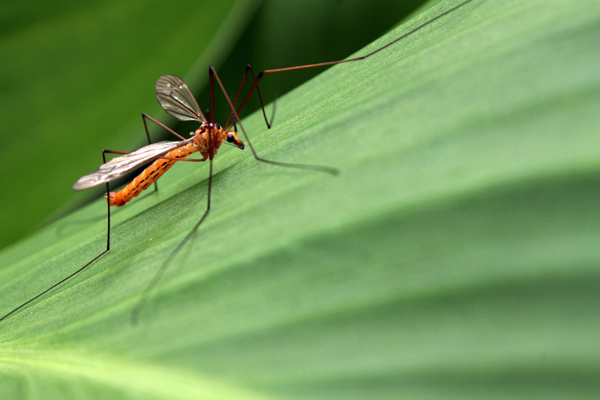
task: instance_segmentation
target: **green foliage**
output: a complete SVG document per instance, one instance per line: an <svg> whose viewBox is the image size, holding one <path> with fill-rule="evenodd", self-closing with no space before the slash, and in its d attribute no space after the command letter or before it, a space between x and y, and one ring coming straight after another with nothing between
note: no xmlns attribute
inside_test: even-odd
<svg viewBox="0 0 600 400"><path fill-rule="evenodd" d="M229 90L235 92L246 64L262 69L320 61L342 59L378 37L421 4L424 0L393 2L386 0L346 0L342 2L314 0L228 0L220 2L184 0L174 2L144 1L63 2L59 5L45 0L27 0L0 7L0 52L5 56L0 64L0 125L5 132L0 138L0 157L5 165L18 173L0 175L0 186L11 193L0 197L0 209L10 211L0 213L0 248L17 241L31 231L87 202L100 197L101 191L73 192L70 188L74 181L98 166L101 148L122 151L135 149L146 143L140 116L142 111L156 117L165 116L155 100L153 84L159 76L169 73L183 76L205 108L210 104L207 83L209 65L215 66ZM276 93L280 95L322 71L304 70L263 80L262 89L264 98L270 101ZM216 97L217 118L223 117L228 107L220 95ZM156 126L149 126L155 142L165 132ZM244 115L257 108L259 102L252 98L245 108ZM169 122L177 131L188 132L196 127L186 124L176 126Z"/></svg>
<svg viewBox="0 0 600 400"><path fill-rule="evenodd" d="M0 198L1 216L0 247L15 241L47 218L62 206L70 211L73 207L63 205L76 196L69 188L83 173L93 171L101 160L101 149L106 148L116 150L131 149L145 141L140 115L142 111L149 113L159 109L152 84L161 74L170 73L185 76L193 89L199 87L209 62L219 65L234 44L259 2L252 0L194 1L119 1L56 2L27 0L3 4L0 14L1 25L0 50L4 60L0 65L0 105L1 115L0 157L4 166L14 172L0 174L0 185L5 193Z"/></svg>
<svg viewBox="0 0 600 400"><path fill-rule="evenodd" d="M339 168L340 176L278 168L256 162L248 150L229 149L216 157L212 209L208 218L176 258L150 298L137 327L129 326L131 311L153 275L199 219L205 207L208 165L178 164L162 178L159 193L147 193L114 213L111 251L77 277L0 323L0 391L4 398L237 399L558 398L596 398L600 359L599 331L600 149L598 142L600 111L600 3L592 1L475 1L365 61L336 66L278 100L276 125L269 131L257 112L243 121L255 147L264 158L290 162L323 164ZM86 263L105 247L105 203L99 200L0 254L1 315ZM368 53L458 3L445 0L355 54Z"/></svg>

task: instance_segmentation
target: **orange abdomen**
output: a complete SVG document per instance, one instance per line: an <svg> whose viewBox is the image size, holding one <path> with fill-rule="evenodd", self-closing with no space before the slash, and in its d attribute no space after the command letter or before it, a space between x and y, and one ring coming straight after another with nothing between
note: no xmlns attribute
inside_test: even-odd
<svg viewBox="0 0 600 400"><path fill-rule="evenodd" d="M139 194L162 176L177 160L159 159L147 168L130 183L124 188L116 192L111 192L105 195L111 206L122 206ZM197 147L192 142L184 147L171 151L164 156L168 157L179 158L184 158L197 151Z"/></svg>

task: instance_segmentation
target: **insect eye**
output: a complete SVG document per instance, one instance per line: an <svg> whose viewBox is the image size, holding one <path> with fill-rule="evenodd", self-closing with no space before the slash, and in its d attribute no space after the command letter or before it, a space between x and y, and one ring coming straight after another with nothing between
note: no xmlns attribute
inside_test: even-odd
<svg viewBox="0 0 600 400"><path fill-rule="evenodd" d="M231 143L234 142L234 135L230 133L231 134L228 134L227 138L227 142Z"/></svg>

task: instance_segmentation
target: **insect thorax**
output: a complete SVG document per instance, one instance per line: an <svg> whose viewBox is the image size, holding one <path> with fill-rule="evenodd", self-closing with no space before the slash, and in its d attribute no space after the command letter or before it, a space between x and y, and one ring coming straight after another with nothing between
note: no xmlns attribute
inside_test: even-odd
<svg viewBox="0 0 600 400"><path fill-rule="evenodd" d="M205 156L210 154L215 155L220 147L227 138L227 131L217 124L208 123L204 123L193 133L194 137L193 140L198 149L199 152ZM213 152L209 151L209 132L212 134L210 144Z"/></svg>

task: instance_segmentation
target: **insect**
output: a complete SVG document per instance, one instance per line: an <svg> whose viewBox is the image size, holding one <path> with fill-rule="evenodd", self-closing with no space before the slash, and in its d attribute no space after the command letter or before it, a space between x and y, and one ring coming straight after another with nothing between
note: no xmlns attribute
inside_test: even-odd
<svg viewBox="0 0 600 400"><path fill-rule="evenodd" d="M328 166L288 163L261 158L253 147L241 121L239 115L251 94L256 90L267 127L271 128L271 122L267 119L264 106L258 85L261 79L267 74L310 68L330 66L338 64L364 60L404 39L417 31L473 1L466 0L377 49L364 56L343 60L276 69L264 70L256 76L251 67L247 66L234 102L228 95L215 69L211 66L209 70L211 101L210 122L201 111L195 98L182 79L173 75L160 76L155 85L157 99L162 108L169 114L183 121L197 121L201 126L189 138L185 138L150 116L142 114L148 140L150 143L146 120L151 120L182 140L150 144L132 152L103 151L103 164L94 172L80 178L73 186L73 190L82 190L106 184L107 214L107 242L106 249L80 268L34 297L23 303L2 317L1 321L81 272L110 250L110 210L112 206L122 206L153 184L174 164L181 161L198 162L209 161L208 193L206 210L198 222L163 263L142 294L132 314L131 320L134 325L147 298L177 253L186 243L206 218L210 211L213 168L212 161L221 145L226 143L243 150L246 146L238 136L239 127L249 148L257 161L277 166L317 171L333 174L337 174L337 169ZM214 84L215 80L229 105L229 117L224 127L214 122ZM109 182L151 162L153 163L123 189L115 192L110 191ZM251 87L237 108L237 103L249 72L253 80ZM185 157L197 152L202 155L202 159L189 159ZM119 154L107 163L106 153Z"/></svg>

